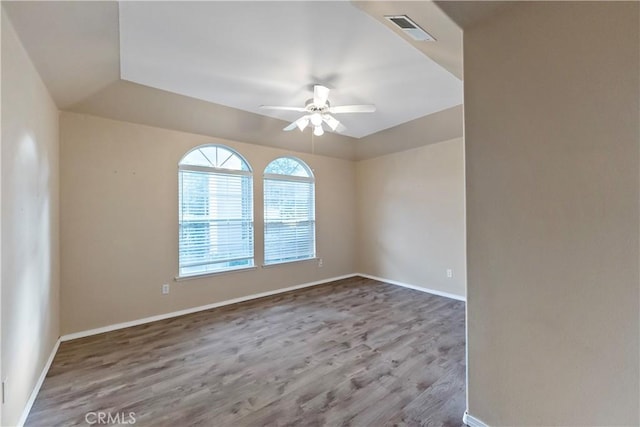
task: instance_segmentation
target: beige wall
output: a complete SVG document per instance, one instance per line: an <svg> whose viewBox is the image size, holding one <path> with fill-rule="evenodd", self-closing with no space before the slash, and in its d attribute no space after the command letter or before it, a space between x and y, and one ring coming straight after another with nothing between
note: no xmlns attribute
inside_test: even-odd
<svg viewBox="0 0 640 427"><path fill-rule="evenodd" d="M462 137L452 140L357 162L357 181L358 255L357 260L358 272L464 297L466 276L464 216L464 158ZM453 278L447 278L446 269L453 269Z"/></svg>
<svg viewBox="0 0 640 427"><path fill-rule="evenodd" d="M355 269L355 167L351 161L301 153L297 155L313 168L316 179L317 253L324 261L323 268L313 261L303 262L175 282L178 268L177 163L190 148L203 144L219 142L231 146L246 158L254 170L256 265L261 266L263 257L262 196L262 170L272 160L291 151L236 142L72 113L61 113L61 190L62 304L62 329L65 334L198 306L247 295L353 273ZM163 283L171 283L171 294L163 296L160 290Z"/></svg>
<svg viewBox="0 0 640 427"><path fill-rule="evenodd" d="M355 146L355 160L364 160L411 149L463 137L463 106L459 105L402 124L392 128L386 129L366 137L358 141Z"/></svg>
<svg viewBox="0 0 640 427"><path fill-rule="evenodd" d="M310 132L285 132L281 130L290 123L284 121L189 97L122 80L117 80L65 110L117 120L128 121L163 128L261 145L292 151L309 153L313 150L316 154L347 159L353 159L355 155L354 138L328 132L316 141L322 140L322 144L311 144Z"/></svg>
<svg viewBox="0 0 640 427"><path fill-rule="evenodd" d="M491 20L464 31L466 193L467 197L468 321L468 412L490 425L639 425L639 156L640 3L613 2L544 2L520 4Z"/></svg>
<svg viewBox="0 0 640 427"><path fill-rule="evenodd" d="M1 241L2 249L2 350L2 376L7 379L5 404L2 411L1 425L14 425L18 422L34 386L59 336L58 167L58 111L28 57L3 10L2 17L2 179Z"/></svg>

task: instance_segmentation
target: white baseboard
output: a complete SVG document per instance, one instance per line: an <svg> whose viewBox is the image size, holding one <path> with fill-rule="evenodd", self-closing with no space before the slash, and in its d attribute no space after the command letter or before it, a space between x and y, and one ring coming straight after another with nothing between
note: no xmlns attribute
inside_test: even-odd
<svg viewBox="0 0 640 427"><path fill-rule="evenodd" d="M477 418L474 417L467 412L466 410L463 416L463 423L470 427L489 427L487 424Z"/></svg>
<svg viewBox="0 0 640 427"><path fill-rule="evenodd" d="M409 284L393 280L383 278L371 275L361 273L357 273L356 276L360 276L374 280L387 283L394 285L403 287L424 292L435 295L453 299L461 301L466 301L466 298L462 296L432 289Z"/></svg>
<svg viewBox="0 0 640 427"><path fill-rule="evenodd" d="M60 338L62 342L99 334L116 330L144 324L152 322L180 316L219 307L282 293L290 291L323 284L357 276L357 273L340 276L326 279L274 290L245 296L214 303L148 317L126 322L119 323L97 328L73 333L64 335Z"/></svg>
<svg viewBox="0 0 640 427"><path fill-rule="evenodd" d="M43 383L51 365L61 342L60 337L56 342L53 348L45 365L42 370L40 375L25 406L21 416L17 424L18 427L22 427L25 423L33 405Z"/></svg>

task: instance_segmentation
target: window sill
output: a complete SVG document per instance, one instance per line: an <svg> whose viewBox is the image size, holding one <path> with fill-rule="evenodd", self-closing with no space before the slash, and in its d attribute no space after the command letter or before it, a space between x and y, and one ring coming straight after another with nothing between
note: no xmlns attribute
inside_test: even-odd
<svg viewBox="0 0 640 427"><path fill-rule="evenodd" d="M216 276L234 273L255 270L258 268L255 266L251 266L249 267L244 267L214 272L200 273L191 275L181 276L176 276L173 280L177 282L203 278L212 276Z"/></svg>
<svg viewBox="0 0 640 427"><path fill-rule="evenodd" d="M276 263L268 264L264 264L263 263L262 268L270 268L291 264L298 263L302 263L306 262L315 261L317 262L320 259L317 257L312 257L314 258L309 258L297 260L285 261Z"/></svg>

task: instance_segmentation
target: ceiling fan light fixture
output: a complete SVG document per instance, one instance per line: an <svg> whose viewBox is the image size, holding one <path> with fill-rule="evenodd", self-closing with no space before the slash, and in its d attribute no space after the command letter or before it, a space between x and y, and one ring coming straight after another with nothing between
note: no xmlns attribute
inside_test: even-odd
<svg viewBox="0 0 640 427"><path fill-rule="evenodd" d="M305 117L303 117L303 118L295 122L300 131L304 131L304 129L308 126L309 122L309 119Z"/></svg>
<svg viewBox="0 0 640 427"><path fill-rule="evenodd" d="M340 123L339 121L330 115L326 114L323 117L324 122L329 126L332 131L336 131Z"/></svg>
<svg viewBox="0 0 640 427"><path fill-rule="evenodd" d="M317 127L322 125L322 118L321 114L317 113L313 113L315 114L312 114L310 120L312 124L313 125Z"/></svg>
<svg viewBox="0 0 640 427"><path fill-rule="evenodd" d="M321 136L324 134L324 130L321 125L319 125L314 127L314 131L313 132L315 136Z"/></svg>

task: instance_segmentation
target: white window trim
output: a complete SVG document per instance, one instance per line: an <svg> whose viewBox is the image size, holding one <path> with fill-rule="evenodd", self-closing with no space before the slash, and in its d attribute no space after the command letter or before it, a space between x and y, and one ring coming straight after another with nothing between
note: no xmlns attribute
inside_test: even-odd
<svg viewBox="0 0 640 427"><path fill-rule="evenodd" d="M174 277L174 281L177 282L186 281L214 276L218 276L228 274L244 272L248 271L257 270L258 266L252 265L254 266L243 266L236 268L225 270L213 272L201 273L197 273L190 275L178 276L180 275Z"/></svg>
<svg viewBox="0 0 640 427"><path fill-rule="evenodd" d="M191 165L179 165L179 171L185 170L199 172L208 173L212 173L228 175L253 176L252 171L236 170L222 168L210 167Z"/></svg>
<svg viewBox="0 0 640 427"><path fill-rule="evenodd" d="M283 261L281 262L266 264L262 264L261 268L271 268L279 266L288 264L303 263L313 261L317 261L321 258L316 254L316 256L313 256L315 257L296 260Z"/></svg>
<svg viewBox="0 0 640 427"><path fill-rule="evenodd" d="M277 174L264 174L263 176L263 180L266 179L274 180L291 181L293 181L315 183L315 181L314 177L303 177L287 175Z"/></svg>

